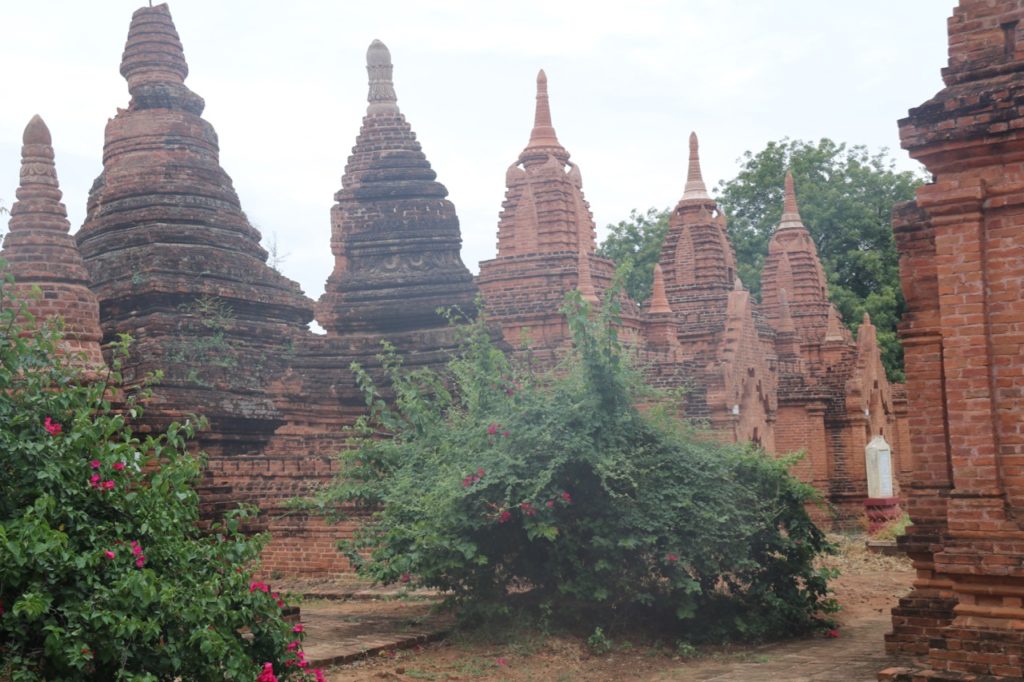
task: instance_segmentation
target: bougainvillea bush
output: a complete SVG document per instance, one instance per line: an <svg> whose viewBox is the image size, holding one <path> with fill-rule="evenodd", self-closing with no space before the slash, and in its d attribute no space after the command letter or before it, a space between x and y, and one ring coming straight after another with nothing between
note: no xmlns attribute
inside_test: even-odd
<svg viewBox="0 0 1024 682"><path fill-rule="evenodd" d="M164 434L136 438L123 415L113 413L108 401L115 373L103 381L87 381L56 354L57 331L30 332L32 320L9 295L11 281L0 278L0 680L257 680L314 678L301 656L300 633L282 619L283 599L251 575L263 538L249 539L238 532L240 514L232 515L208 532L198 531L198 502L193 487L202 462L186 450L186 440L197 426L196 420L172 426ZM140 405L129 395L121 394L128 419L139 416Z"/></svg>
<svg viewBox="0 0 1024 682"><path fill-rule="evenodd" d="M479 322L462 327L463 348L445 379L426 371L404 371L393 352L383 355L393 398L385 402L369 377L357 368L371 407L356 448L342 455L343 468L337 483L319 499L325 509L354 505L377 510L353 541L342 544L363 575L384 582L443 589L463 615L492 615L520 602L534 604L542 613L586 623L659 623L690 639L761 638L799 633L826 625L835 603L828 597L829 572L816 568L815 559L831 548L804 510L815 491L787 474L787 465L750 446L723 444L697 432L655 406L640 410L636 405L672 404L645 388L632 370L608 320L591 313L577 298L569 298L566 311L575 341L569 360L552 372L533 372L508 360Z"/></svg>

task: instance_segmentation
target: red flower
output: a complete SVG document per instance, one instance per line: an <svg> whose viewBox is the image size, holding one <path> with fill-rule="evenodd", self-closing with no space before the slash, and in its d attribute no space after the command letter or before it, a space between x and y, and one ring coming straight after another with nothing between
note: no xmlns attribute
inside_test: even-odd
<svg viewBox="0 0 1024 682"><path fill-rule="evenodd" d="M670 563L674 563L674 562L678 561L678 556L675 554L670 552L666 555L665 560Z"/></svg>
<svg viewBox="0 0 1024 682"><path fill-rule="evenodd" d="M573 503L572 502L572 498L569 492L565 491L564 490L561 494L561 496L562 500L569 504Z"/></svg>
<svg viewBox="0 0 1024 682"><path fill-rule="evenodd" d="M300 641L296 640L291 642L287 645L287 651L291 652L298 648Z"/></svg>
<svg viewBox="0 0 1024 682"><path fill-rule="evenodd" d="M537 510L533 508L530 502L526 501L519 505L520 509L528 516L534 516Z"/></svg>
<svg viewBox="0 0 1024 682"><path fill-rule="evenodd" d="M122 462L117 462L113 464L113 468L118 471L124 470L125 466L126 465Z"/></svg>
<svg viewBox="0 0 1024 682"><path fill-rule="evenodd" d="M265 593L269 592L269 586L265 583L261 581L255 581L250 584L249 588L251 593L257 590L261 591Z"/></svg>
<svg viewBox="0 0 1024 682"><path fill-rule="evenodd" d="M297 623L292 629L293 632L297 633L301 633L305 630L304 629L303 625L301 623Z"/></svg>
<svg viewBox="0 0 1024 682"><path fill-rule="evenodd" d="M555 500L548 500L546 503L547 508L552 509L550 508L554 508L555 504Z"/></svg>
<svg viewBox="0 0 1024 682"><path fill-rule="evenodd" d="M90 463L91 468L95 469L99 469L101 465L101 462L97 459L93 459Z"/></svg>
<svg viewBox="0 0 1024 682"><path fill-rule="evenodd" d="M272 663L265 663L262 671L257 678L257 682L278 682L278 679L274 673Z"/></svg>
<svg viewBox="0 0 1024 682"><path fill-rule="evenodd" d="M92 475L89 480L90 482L90 486L96 488L100 488L100 476L97 474Z"/></svg>
<svg viewBox="0 0 1024 682"><path fill-rule="evenodd" d="M103 482L102 487L107 490L113 490L115 487L115 481L111 480L110 480Z"/></svg>
<svg viewBox="0 0 1024 682"><path fill-rule="evenodd" d="M142 569L145 563L145 556L140 555L136 560L135 564L136 564L137 568Z"/></svg>
<svg viewBox="0 0 1024 682"><path fill-rule="evenodd" d="M495 423L490 423L487 428L487 434L492 436L497 434L500 425Z"/></svg>
<svg viewBox="0 0 1024 682"><path fill-rule="evenodd" d="M511 512L507 510L503 510L500 514L497 521L501 524L508 522L512 516Z"/></svg>
<svg viewBox="0 0 1024 682"><path fill-rule="evenodd" d="M482 478L485 474L485 470L482 468L478 468L477 473L477 480L482 479Z"/></svg>
<svg viewBox="0 0 1024 682"><path fill-rule="evenodd" d="M498 657L495 662L498 667L504 667L508 665L508 660L503 657Z"/></svg>
<svg viewBox="0 0 1024 682"><path fill-rule="evenodd" d="M316 669L313 671L315 676L316 682L326 682L326 679L320 669Z"/></svg>
<svg viewBox="0 0 1024 682"><path fill-rule="evenodd" d="M110 550L106 550L104 553L107 559L114 559L116 555L114 554L116 553Z"/></svg>
<svg viewBox="0 0 1024 682"><path fill-rule="evenodd" d="M825 636L827 638L839 638L839 630L834 628L826 631Z"/></svg>
<svg viewBox="0 0 1024 682"><path fill-rule="evenodd" d="M407 583L410 581L411 577L409 573L408 572L404 572L400 577L400 579L399 579L401 583Z"/></svg>
<svg viewBox="0 0 1024 682"><path fill-rule="evenodd" d="M46 416L44 420L44 429L52 436L59 435L62 431L62 427L60 423L54 422L50 416Z"/></svg>

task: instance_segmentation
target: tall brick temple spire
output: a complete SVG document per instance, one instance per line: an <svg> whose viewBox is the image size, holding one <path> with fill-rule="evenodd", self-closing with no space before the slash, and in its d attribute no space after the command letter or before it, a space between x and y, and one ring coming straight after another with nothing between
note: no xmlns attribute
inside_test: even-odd
<svg viewBox="0 0 1024 682"><path fill-rule="evenodd" d="M106 123L103 170L90 191L85 222L76 236L100 304L102 327L106 340L126 332L136 339L124 374L129 381L157 369L165 372L146 417L156 426L181 416L182 407L209 416L212 428L203 435L214 457L218 447L241 451L259 447L280 420L267 389L295 335L305 334L313 306L296 284L266 265L267 253L260 245L261 234L246 219L230 179L219 163L218 135L201 116L205 102L184 84L189 69L167 4L139 8L132 17L121 65L131 98L128 109L121 109Z"/></svg>
<svg viewBox="0 0 1024 682"><path fill-rule="evenodd" d="M538 347L554 348L567 342L568 332L559 311L565 292L576 290L591 303L599 301L610 281L615 266L610 261L596 256L596 230L591 212L583 193L581 172L557 138L552 121L546 73L542 70L538 72L534 122L527 145L506 172L506 191L498 226L497 258L481 263L479 282L489 318L500 323L508 341L518 346L526 336ZM634 305L623 318L637 313Z"/></svg>
<svg viewBox="0 0 1024 682"><path fill-rule="evenodd" d="M724 216L706 190L701 171L697 133L691 133L689 139L689 155L687 177L684 192L669 218L669 226L659 259L665 274L669 299L675 309L674 297L725 296L733 287L736 271L734 252L728 238Z"/></svg>
<svg viewBox="0 0 1024 682"><path fill-rule="evenodd" d="M767 317L776 322L780 317L779 291L783 289L787 291L789 305L793 320L801 336L809 341L819 342L823 340L828 328L831 304L829 302L825 275L813 239L802 221L797 204L792 173L787 171L784 189L783 212L778 226L769 243L769 251L762 273L762 300Z"/></svg>
<svg viewBox="0 0 1024 682"><path fill-rule="evenodd" d="M87 369L98 369L104 365L100 347L99 305L95 296L88 288L89 277L73 237L68 233L70 228L56 172L50 132L42 118L35 115L24 130L20 179L15 202L10 211L9 232L3 241L0 258L6 261L8 272L15 277L15 292L38 322L59 315L63 321L63 337L59 347L75 364ZM36 286L42 295L32 295Z"/></svg>
<svg viewBox="0 0 1024 682"><path fill-rule="evenodd" d="M366 52L369 87L367 112L342 177L342 188L334 195L337 202L331 210L332 230L331 246L336 263L317 306L317 319L329 333L361 332L390 333L446 325L445 319L435 312L440 307L458 306L467 311L472 310L475 293L472 276L460 258L461 236L457 215L446 188L438 181L410 126L399 110L392 77L393 67L389 50L380 40L374 40Z"/></svg>

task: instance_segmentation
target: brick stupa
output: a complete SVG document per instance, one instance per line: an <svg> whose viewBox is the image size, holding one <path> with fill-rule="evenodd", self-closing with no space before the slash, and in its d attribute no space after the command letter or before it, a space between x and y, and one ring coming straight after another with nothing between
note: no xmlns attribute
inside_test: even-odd
<svg viewBox="0 0 1024 682"><path fill-rule="evenodd" d="M813 239L803 223L799 212L792 173L788 171L785 177L783 215L769 243L768 253L761 276L763 306L768 317L775 322L781 320L780 293L784 289L788 296L789 313L803 344L819 344L824 341L828 326L830 304L825 276Z"/></svg>
<svg viewBox="0 0 1024 682"><path fill-rule="evenodd" d="M219 166L217 134L201 116L205 103L183 83L189 71L168 7L163 4L139 9L133 15L120 69L128 84L131 100L106 126L102 172L90 191L86 221L76 236L100 304L104 338L109 341L126 332L136 339L125 373L128 381L141 379L148 372L159 369L166 373L157 387L146 419L156 426L193 411L210 417L212 427L202 443L214 453L245 453L258 448L281 421L266 387L280 371L293 335L305 333L313 308L296 284L268 267L258 231L249 224L226 172Z"/></svg>
<svg viewBox="0 0 1024 682"><path fill-rule="evenodd" d="M60 348L73 364L87 370L97 370L104 367L100 344L99 306L96 297L88 287L89 278L76 244L69 232L70 227L56 172L50 132L42 118L35 115L24 130L20 182L10 214L9 231L3 242L0 258L7 262L7 272L15 277L14 293L38 321L59 316L63 322Z"/></svg>
<svg viewBox="0 0 1024 682"><path fill-rule="evenodd" d="M317 321L330 332L400 332L447 324L435 310L455 306L471 312L475 294L474 279L460 258L461 235L454 206L446 199L447 189L439 183L407 120L399 110L392 77L393 67L389 50L381 41L375 39L366 52L369 87L367 112L342 177L342 187L335 196L337 202L331 212L332 233L331 247L336 263L317 307Z"/></svg>
<svg viewBox="0 0 1024 682"><path fill-rule="evenodd" d="M568 343L569 335L564 316L560 312L566 293L577 290L585 302L596 304L610 284L614 271L614 263L596 255L596 229L589 206L583 194L581 173L559 141L552 123L546 75L542 69L538 74L534 124L527 145L506 172L506 191L499 220L496 258L480 263L479 287L485 302L487 319L499 325L506 341L518 348L528 343L538 359L554 359L553 351ZM622 317L626 328L636 328L637 307L630 301L624 301Z"/></svg>

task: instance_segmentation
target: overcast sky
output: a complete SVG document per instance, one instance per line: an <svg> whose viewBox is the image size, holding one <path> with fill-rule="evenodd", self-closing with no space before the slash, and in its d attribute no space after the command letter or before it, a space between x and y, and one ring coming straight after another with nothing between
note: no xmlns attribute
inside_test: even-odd
<svg viewBox="0 0 1024 682"><path fill-rule="evenodd" d="M916 167L899 148L896 120L941 89L940 68L946 65L946 21L954 0L773 0L632 0L628 2L524 0L512 3L483 0L392 0L385 2L175 0L169 4L190 65L189 87L207 100L204 116L217 129L222 159L251 221L288 256L280 269L317 298L331 269L329 210L365 110L365 50L374 37L383 40L392 52L398 102L456 207L462 226L464 262L476 273L478 261L493 257L506 169L526 143L532 125L536 71L546 69L554 124L560 139L582 171L585 193L599 228L627 217L631 209L673 206L683 191L689 131L698 132L705 180L710 187L735 175L741 154L782 138L834 140L892 150L900 169ZM42 115L52 131L60 181L74 231L83 223L88 188L101 169L104 124L129 97L118 69L131 14L140 4L126 0L0 0L2 92L0 96L0 202L10 207L17 184L22 129L34 113Z"/></svg>

